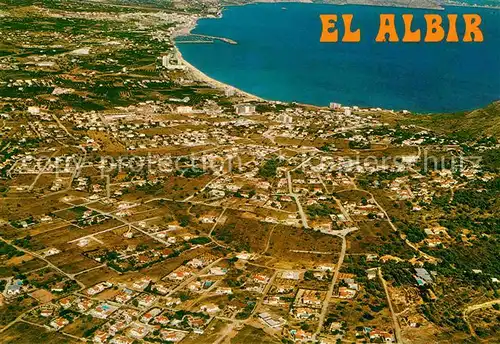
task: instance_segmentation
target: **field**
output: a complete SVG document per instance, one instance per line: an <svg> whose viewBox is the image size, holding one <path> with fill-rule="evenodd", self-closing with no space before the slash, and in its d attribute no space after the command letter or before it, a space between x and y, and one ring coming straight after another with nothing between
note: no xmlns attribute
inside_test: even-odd
<svg viewBox="0 0 500 344"><path fill-rule="evenodd" d="M262 329L258 329L254 327L246 325L235 337L231 339L231 344L249 344L253 343L272 344L277 344L281 342L279 340L272 337L265 333Z"/></svg>
<svg viewBox="0 0 500 344"><path fill-rule="evenodd" d="M58 200L64 195L55 195L40 199L31 198L27 199L0 199L0 218L8 221L19 220L23 220L31 216L35 218L57 210L66 208L68 206Z"/></svg>
<svg viewBox="0 0 500 344"><path fill-rule="evenodd" d="M277 226L270 237L269 246L266 255L270 256L286 266L293 266L301 268L313 266L319 263L331 263L337 261L341 246L341 242L340 238L301 228L282 226ZM319 254L315 252L329 253L331 254ZM296 251L305 251L309 253L294 252Z"/></svg>
<svg viewBox="0 0 500 344"><path fill-rule="evenodd" d="M227 321L219 319L214 319L209 325L202 336L193 333L187 336L182 342L184 344L211 344L215 342L219 338L221 333L229 323Z"/></svg>
<svg viewBox="0 0 500 344"><path fill-rule="evenodd" d="M8 324L12 321L16 319L17 317L38 304L36 300L28 296L24 296L20 301L10 305L4 305L0 307L0 328ZM2 337L0 336L0 342L4 343L1 339Z"/></svg>
<svg viewBox="0 0 500 344"><path fill-rule="evenodd" d="M64 328L64 332L73 335L81 337L86 337L92 333L95 328L103 324L105 320L100 319L89 316L81 315L83 316L78 317L74 322L68 325Z"/></svg>
<svg viewBox="0 0 500 344"><path fill-rule="evenodd" d="M265 224L253 219L243 218L239 212L226 212L227 220L223 225L217 227L214 232L215 237L220 241L230 245L239 250L254 252L259 252L265 246L268 234L273 226L272 224Z"/></svg>
<svg viewBox="0 0 500 344"><path fill-rule="evenodd" d="M46 264L45 262L37 258L35 258L29 255L24 255L12 258L6 261L0 260L0 278L10 276L15 272L24 273L44 267Z"/></svg>
<svg viewBox="0 0 500 344"><path fill-rule="evenodd" d="M6 331L0 334L0 342L7 344L19 344L44 343L55 343L62 344L79 343L79 341L49 330L22 322L21 322L14 325Z"/></svg>
<svg viewBox="0 0 500 344"><path fill-rule="evenodd" d="M351 253L370 253L377 254L380 256L389 255L396 256L403 259L411 258L415 255L415 251L405 243L402 240L397 233L392 230L387 221L379 220L372 222L364 221L357 224L359 226L360 230L353 233L347 237L348 245L348 251Z"/></svg>

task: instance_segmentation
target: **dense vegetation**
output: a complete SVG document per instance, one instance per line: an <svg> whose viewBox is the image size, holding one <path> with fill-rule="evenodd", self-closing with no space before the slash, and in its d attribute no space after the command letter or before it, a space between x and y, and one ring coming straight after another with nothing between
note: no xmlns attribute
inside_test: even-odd
<svg viewBox="0 0 500 344"><path fill-rule="evenodd" d="M2 241L0 241L0 256L7 256L9 259L16 256L20 256L24 255L24 253L15 249L14 247Z"/></svg>
<svg viewBox="0 0 500 344"><path fill-rule="evenodd" d="M264 178L272 178L276 177L277 173L277 168L282 165L282 162L276 158L271 158L273 159L268 160L260 167L259 171L259 175Z"/></svg>

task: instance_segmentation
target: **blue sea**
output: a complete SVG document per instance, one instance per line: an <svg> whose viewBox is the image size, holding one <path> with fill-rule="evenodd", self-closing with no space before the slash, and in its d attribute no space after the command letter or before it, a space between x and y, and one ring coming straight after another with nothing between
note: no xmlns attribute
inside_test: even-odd
<svg viewBox="0 0 500 344"><path fill-rule="evenodd" d="M482 8L448 7L443 11L437 11L369 6L347 6L287 3L283 4L263 4L229 7L225 10L221 19L201 19L193 33L230 38L239 44L233 45L218 41L213 44L177 44L185 59L211 77L266 99L322 105L336 102L344 104L428 113L464 111L484 106L500 98L500 10ZM422 35L426 34L423 14L436 13L443 15L445 29L447 26L446 13L459 14L458 27L459 37L464 30L461 14L478 13L482 18L483 43L375 43L381 13L395 13L401 40L403 33L402 13L414 13L414 27L422 28ZM320 43L321 25L320 14L354 14L353 28L361 28L361 43ZM338 25L342 37L342 25Z"/></svg>

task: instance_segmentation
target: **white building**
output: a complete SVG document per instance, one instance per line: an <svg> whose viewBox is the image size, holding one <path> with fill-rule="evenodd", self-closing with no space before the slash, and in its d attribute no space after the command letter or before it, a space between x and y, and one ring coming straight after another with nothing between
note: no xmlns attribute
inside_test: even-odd
<svg viewBox="0 0 500 344"><path fill-rule="evenodd" d="M255 105L247 104L241 104L239 105L235 105L236 114L241 115L251 115L256 113L256 107Z"/></svg>
<svg viewBox="0 0 500 344"><path fill-rule="evenodd" d="M168 55L164 55L163 57L162 55L162 66L166 68L168 67L170 63L170 59Z"/></svg>

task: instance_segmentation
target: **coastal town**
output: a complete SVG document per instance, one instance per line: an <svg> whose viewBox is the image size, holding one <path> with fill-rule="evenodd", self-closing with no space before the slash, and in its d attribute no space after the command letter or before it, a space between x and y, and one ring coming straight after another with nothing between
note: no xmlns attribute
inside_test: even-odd
<svg viewBox="0 0 500 344"><path fill-rule="evenodd" d="M184 60L177 45L217 41L238 44L226 38L189 34L199 18L219 16L222 9L219 1L188 0L159 3L128 0L107 2L77 1L3 1L0 6L2 44L0 58L0 342L5 343L185 343L495 343L499 339L500 283L499 246L500 210L500 102L478 110L440 118L403 111L331 103L325 107L265 100L212 79Z"/></svg>

